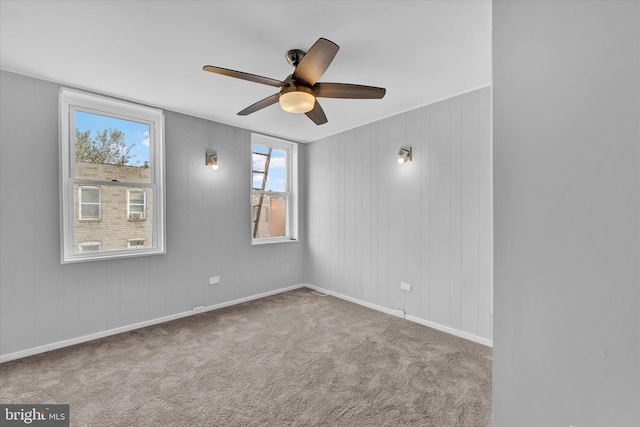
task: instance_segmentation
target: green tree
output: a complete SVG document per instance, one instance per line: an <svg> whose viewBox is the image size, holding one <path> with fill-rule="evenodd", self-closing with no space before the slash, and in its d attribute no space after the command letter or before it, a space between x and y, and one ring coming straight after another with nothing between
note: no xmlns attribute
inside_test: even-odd
<svg viewBox="0 0 640 427"><path fill-rule="evenodd" d="M131 158L130 151L135 144L128 147L125 142L125 134L119 130L110 128L102 131L97 131L95 138L91 138L91 130L87 130L83 132L76 128L76 161L81 162L106 164L123 165L128 164Z"/></svg>

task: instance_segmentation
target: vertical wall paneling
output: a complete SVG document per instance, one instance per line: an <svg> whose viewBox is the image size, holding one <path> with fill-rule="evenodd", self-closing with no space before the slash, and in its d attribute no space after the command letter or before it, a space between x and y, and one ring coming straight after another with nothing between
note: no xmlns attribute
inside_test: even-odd
<svg viewBox="0 0 640 427"><path fill-rule="evenodd" d="M327 162L333 161L331 154L332 144L324 144L322 145L314 145L315 151L319 151L318 158L310 158L310 161L315 163L315 167L316 173L313 178L316 179L320 187L317 192L307 194L315 194L320 196L319 202L314 205L318 210L319 216L317 221L312 224L320 224L316 231L311 225L312 223L310 220L307 225L310 230L315 230L318 244L313 257L320 279L325 283L330 283L332 276L331 263L332 259L331 255L333 241L331 232L333 221L333 201L331 196L333 188L334 179L328 180L322 180L324 168ZM308 180L313 184L312 178ZM309 236L308 241L312 238Z"/></svg>
<svg viewBox="0 0 640 427"><path fill-rule="evenodd" d="M362 245L362 203L363 199L362 182L362 127L351 132L355 134L354 143L355 177L354 206L355 211L354 220L354 241L353 245L355 278L354 279L355 288L354 297L362 301L362 251L358 250Z"/></svg>
<svg viewBox="0 0 640 427"><path fill-rule="evenodd" d="M462 144L461 167L465 172L462 178L462 202L461 247L461 315L462 329L477 335L479 326L478 310L479 304L479 168L478 135L479 130L478 113L478 92L462 95L462 115L461 138Z"/></svg>
<svg viewBox="0 0 640 427"><path fill-rule="evenodd" d="M339 155L340 159L339 166L339 188L338 217L338 278L338 283L342 293L350 296L354 295L350 292L351 284L348 287L345 280L346 256L346 211L347 207L345 198L347 189L345 185L346 162L347 162L345 151L345 142L346 134L343 133L336 136L338 143Z"/></svg>
<svg viewBox="0 0 640 427"><path fill-rule="evenodd" d="M479 326L478 336L492 336L492 329L493 273L492 263L493 247L493 234L491 225L493 221L492 202L492 163L491 110L482 107L491 104L491 91L479 91L478 96L478 187L479 252L478 273L479 287L478 292L479 302L478 306Z"/></svg>
<svg viewBox="0 0 640 427"><path fill-rule="evenodd" d="M36 174L24 173L24 160L37 158L35 144L24 144L25 140L36 140L36 112L34 106L37 95L35 85L25 84L22 80L12 77L2 81L1 92L2 129L0 149L2 196L0 207L0 218L2 230L0 272L0 280L7 285L2 287L0 297L0 334L12 343L10 349L32 345L35 341L35 319L33 313L36 292L34 278L36 261L33 256L37 240L25 237L25 232L31 229L36 219L33 193L36 188ZM11 326L12 319L25 324L25 331ZM14 268L23 274L13 276L11 272ZM17 203L7 203L13 199ZM23 305L13 302L22 301ZM49 211L56 213L57 209Z"/></svg>
<svg viewBox="0 0 640 427"><path fill-rule="evenodd" d="M371 225L372 227L371 178L372 173L371 162L372 151L371 136L371 126L367 125L357 130L358 134L358 139L359 155L361 159L360 176L361 187L360 196L360 215L358 219L360 231L360 244L358 245L360 257L360 282L361 294L359 298L367 302L371 302L372 288L371 262L372 240Z"/></svg>
<svg viewBox="0 0 640 427"><path fill-rule="evenodd" d="M389 149L390 144L389 139L389 118L378 122L377 178L378 188L378 227L374 232L378 237L377 278L378 283L376 304L387 307L389 307L389 225L389 163L394 159L389 157L395 155L393 149Z"/></svg>
<svg viewBox="0 0 640 427"><path fill-rule="evenodd" d="M328 231L330 236L329 241L330 253L331 261L330 265L325 266L331 273L329 280L330 289L344 293L340 283L340 270L339 266L340 250L340 192L341 164L342 154L340 151L340 145L337 135L330 138L330 165L331 170L330 179L330 222Z"/></svg>
<svg viewBox="0 0 640 427"><path fill-rule="evenodd" d="M38 290L40 297L34 299L35 305L35 342L41 342L45 340L59 341L64 338L64 332L57 326L63 323L63 301L55 296L63 291L63 271L58 259L52 258L47 254L58 253L60 249L59 238L59 216L57 208L52 210L50 206L58 206L58 172L57 168L38 169L39 180L35 185L45 187L46 191L39 192L39 197L34 197L35 208L38 218L33 227L36 236L46 236L46 238L37 240L34 249L34 258L36 258L34 283L46 283L46 286L40 286ZM38 82L36 86L37 93L36 97L41 101L36 104L36 111L35 122L41 125L33 127L36 133L35 142L35 149L39 157L49 159L55 159L58 155L57 135L58 123L57 117L53 117L47 112L58 108L56 98L45 98L39 95L40 91L47 91L46 86ZM3 137L1 138L3 146L12 144ZM5 167L4 162L0 168Z"/></svg>
<svg viewBox="0 0 640 427"><path fill-rule="evenodd" d="M187 286L188 244L187 228L188 230L187 199L189 178L188 159L188 148L189 144L188 135L190 129L187 122L182 116L173 114L165 114L165 134L166 212L166 227L167 251L170 256L163 259L167 267L166 310L171 313L189 309L188 293L183 289Z"/></svg>
<svg viewBox="0 0 640 427"><path fill-rule="evenodd" d="M154 285L150 280L151 277L149 257L142 257L138 259L137 267L138 265L138 297L139 317L142 319L158 317L158 313L155 309L155 305L157 302L154 297L154 291L153 287Z"/></svg>
<svg viewBox="0 0 640 427"><path fill-rule="evenodd" d="M106 300L108 279L106 275L107 270L107 266L105 262L98 262L94 267L87 263L83 263L80 268L76 270L80 283L76 290L78 294L78 300L86 302L91 301L91 303L80 304L78 308L78 315L79 319L84 319L80 324L78 331L82 335L86 335L96 330L105 330L107 326L107 320L109 308L105 302Z"/></svg>
<svg viewBox="0 0 640 427"><path fill-rule="evenodd" d="M84 282L84 278L79 275L80 269L70 269L64 266L65 273L64 276L64 284L61 296L58 297L63 301L63 314L62 333L65 339L75 336L80 336L80 318L79 314L80 306L80 296L79 287ZM3 344L6 345L7 339L6 335L3 335ZM20 299L13 296L14 301L20 301ZM17 320L13 319L14 323Z"/></svg>
<svg viewBox="0 0 640 427"><path fill-rule="evenodd" d="M379 171L377 167L378 163L378 157L379 153L378 142L379 127L378 123L370 124L371 148L371 172L370 170L371 199L370 203L371 225L370 231L371 237L371 280L370 284L371 288L371 295L370 302L378 304L380 289L377 267L379 263L379 254L378 250L379 244L379 234L377 233L379 221L378 209L379 191L378 179L379 175Z"/></svg>
<svg viewBox="0 0 640 427"><path fill-rule="evenodd" d="M106 276L109 277L106 293L106 304L108 308L106 323L106 329L112 329L122 325L121 320L121 306L120 302L122 297L121 290L121 271L119 262L108 262L107 267ZM158 306L162 308L166 307L164 300L161 300ZM164 290L164 286L161 285L163 290ZM160 292L160 294L164 294L164 292Z"/></svg>
<svg viewBox="0 0 640 427"><path fill-rule="evenodd" d="M306 216L307 220L301 222L301 226L305 229L305 235L309 243L308 250L310 254L315 254L318 250L315 246L319 244L319 240L317 234L317 229L309 229L308 224L312 221L319 221L318 199L313 200L307 199L307 210ZM316 159L318 155L318 150L315 150L314 147L310 147L305 151L304 156L307 174L304 184L303 193L308 194L313 191L318 191L318 182L314 179L317 170L315 162L310 159ZM316 267L317 263L313 255L304 259L304 270L312 272L311 274L315 277L319 274ZM313 241L313 247L311 244Z"/></svg>
<svg viewBox="0 0 640 427"><path fill-rule="evenodd" d="M420 317L424 319L430 319L431 283L431 212L432 206L430 198L431 190L431 160L432 156L431 135L431 110L428 106L419 109L420 136L421 140L420 161L420 196L421 204L420 208L421 216L421 233L420 238L421 250L420 265L421 269L420 298Z"/></svg>
<svg viewBox="0 0 640 427"><path fill-rule="evenodd" d="M356 182L359 159L357 158L355 134L354 129L344 133L344 178L342 182L345 182L344 189L344 233L342 233L344 240L344 249L343 264L345 292L348 295L354 297L358 294L356 284L356 272L357 268L356 259L356 203L357 199Z"/></svg>
<svg viewBox="0 0 640 427"><path fill-rule="evenodd" d="M235 216L233 206L242 206L247 204L250 199L250 188L251 184L249 171L251 151L250 146L241 143L242 139L251 138L249 133L235 128L230 130L229 138L233 143L233 167L231 176L233 180L233 185L229 190L229 206L226 217L231 218L230 225L230 231L239 230L239 239L228 239L231 258L236 260L251 259L251 265L257 269L238 269L237 267L229 268L227 274L231 276L232 283L237 283L239 287L231 287L233 299L242 296L242 289L248 289L251 294L256 294L258 290L266 290L272 284L273 278L270 274L263 274L269 271L269 266L275 267L277 260L270 246L265 246L255 251L250 251L250 229L251 225L250 210L240 210ZM254 272L259 274L254 282L253 277Z"/></svg>
<svg viewBox="0 0 640 427"><path fill-rule="evenodd" d="M451 187L450 207L451 223L450 239L451 243L450 254L450 304L451 309L450 316L450 326L457 329L461 329L461 325L462 263L462 201L463 197L462 188L462 156L472 154L463 152L462 137L462 97L457 97L450 100L451 134L451 169L450 173Z"/></svg>
<svg viewBox="0 0 640 427"><path fill-rule="evenodd" d="M405 116L405 121L404 125L406 130L405 140L407 145L413 148L413 162L406 165L394 165L404 175L403 180L405 212L405 224L404 237L406 244L406 248L404 256L404 274L402 280L412 285L412 292L402 291L403 303L406 313L417 317L421 315L420 305L422 288L421 283L421 234L422 230L421 215L421 205L420 176L422 160L422 145L420 123L421 109L408 112Z"/></svg>
<svg viewBox="0 0 640 427"><path fill-rule="evenodd" d="M227 270L227 266L224 261L230 249L229 244L231 236L228 231L233 228L227 223L235 214L240 216L241 212L233 212L234 203L230 202L230 197L233 193L233 175L235 156L232 148L234 144L232 129L226 126L217 126L211 128L206 135L205 148L200 156L204 156L207 149L216 151L218 155L219 169L215 171L207 167L205 171L204 193L205 197L204 206L206 228L209 232L207 238L208 267L206 277L220 276L221 286L213 286L207 285L207 293L206 305L214 305L233 298L232 289L224 284L229 283L234 283L232 272ZM250 163L251 159L247 157L246 162ZM247 210L251 209L247 205Z"/></svg>
<svg viewBox="0 0 640 427"><path fill-rule="evenodd" d="M203 207L205 168L203 158L205 151L204 137L202 126L191 127L185 136L188 140L187 153L187 173L191 178L187 185L187 238L190 243L187 248L187 266L186 287L185 291L188 295L189 304L193 307L204 304L204 287L208 282L205 277L205 266L203 262L203 251L205 239L200 238L203 229L203 217L205 213Z"/></svg>
<svg viewBox="0 0 640 427"><path fill-rule="evenodd" d="M390 249L388 255L389 276L388 283L388 304L389 308L405 310L404 292L400 288L400 282L406 280L405 274L406 268L406 214L406 199L407 187L410 177L410 173L413 165L408 163L404 169L397 162L397 152L403 145L407 145L405 133L406 123L405 119L406 115L395 115L388 120L389 125L388 132L389 145L383 159L388 172L389 181L394 184L389 186L388 198L389 208L389 223L388 228Z"/></svg>
<svg viewBox="0 0 640 427"><path fill-rule="evenodd" d="M0 208L0 355L7 355L86 336L186 312L198 305L212 305L300 284L304 281L302 243L291 243L254 247L250 246L250 132L165 110L167 255L61 265L59 252L58 143L58 85L0 70L0 192L2 199ZM205 148L218 149L221 169L215 172L205 167ZM37 174L23 174L24 160L40 158ZM220 285L208 286L208 277L221 275Z"/></svg>
<svg viewBox="0 0 640 427"><path fill-rule="evenodd" d="M305 282L390 309L404 309L407 314L491 341L491 281L492 261L490 89L484 88L392 117L309 144L310 154L330 150L327 163L319 162L307 173L309 206L329 206L326 216L331 220L324 223L309 212L305 261L315 266L305 271ZM395 160L398 150L405 146L413 147L414 162L400 166ZM327 192L313 191L319 183L329 183ZM411 283L412 292L400 290L400 281ZM330 236L326 242L320 243L323 236Z"/></svg>
<svg viewBox="0 0 640 427"><path fill-rule="evenodd" d="M138 272L138 259L126 259L118 260L121 271L120 281L121 285L121 299L120 303L121 309L121 324L133 324L139 322L138 305L138 299L139 295L138 290L139 281ZM84 269L88 272L92 270L92 265L88 263L84 263L80 265L80 270ZM182 279L183 283L189 280L186 276Z"/></svg>
<svg viewBox="0 0 640 427"><path fill-rule="evenodd" d="M431 181L431 268L431 295L430 306L431 320L439 324L450 325L451 303L450 299L451 295L450 285L451 271L451 146L450 142L451 134L451 100L445 100L432 105L431 129L432 155L430 163Z"/></svg>

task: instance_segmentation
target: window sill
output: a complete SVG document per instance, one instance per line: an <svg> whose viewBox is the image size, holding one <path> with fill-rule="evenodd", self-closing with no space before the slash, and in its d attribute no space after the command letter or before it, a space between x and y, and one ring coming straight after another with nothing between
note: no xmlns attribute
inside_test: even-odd
<svg viewBox="0 0 640 427"><path fill-rule="evenodd" d="M286 238L274 238L270 239L266 239L252 240L251 246L259 246L272 244L285 243L298 243L300 239Z"/></svg>
<svg viewBox="0 0 640 427"><path fill-rule="evenodd" d="M161 249L151 248L142 248L136 249L132 248L130 249L126 249L114 251L86 252L85 253L77 252L70 256L66 254L61 260L61 264L79 263L83 262L130 258L144 256L165 255L166 251Z"/></svg>

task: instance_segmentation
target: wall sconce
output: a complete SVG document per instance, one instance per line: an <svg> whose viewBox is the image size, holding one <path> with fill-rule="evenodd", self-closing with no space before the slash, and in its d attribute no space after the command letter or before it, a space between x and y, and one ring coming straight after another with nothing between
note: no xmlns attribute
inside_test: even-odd
<svg viewBox="0 0 640 427"><path fill-rule="evenodd" d="M218 159L217 152L213 151L211 152L207 151L206 154L206 165L211 167L214 170L218 170L219 166L218 165Z"/></svg>
<svg viewBox="0 0 640 427"><path fill-rule="evenodd" d="M402 164L404 163L411 162L412 160L412 147L407 148L401 148L398 153L398 163Z"/></svg>

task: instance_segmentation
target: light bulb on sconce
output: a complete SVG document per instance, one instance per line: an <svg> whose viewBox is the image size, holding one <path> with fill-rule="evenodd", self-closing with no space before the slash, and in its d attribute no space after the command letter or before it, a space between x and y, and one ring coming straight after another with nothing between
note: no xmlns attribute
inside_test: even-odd
<svg viewBox="0 0 640 427"><path fill-rule="evenodd" d="M407 148L401 148L398 153L398 158L397 160L399 164L407 163L412 161L412 147Z"/></svg>
<svg viewBox="0 0 640 427"><path fill-rule="evenodd" d="M217 153L215 152L206 152L206 165L211 167L214 171L219 169Z"/></svg>

